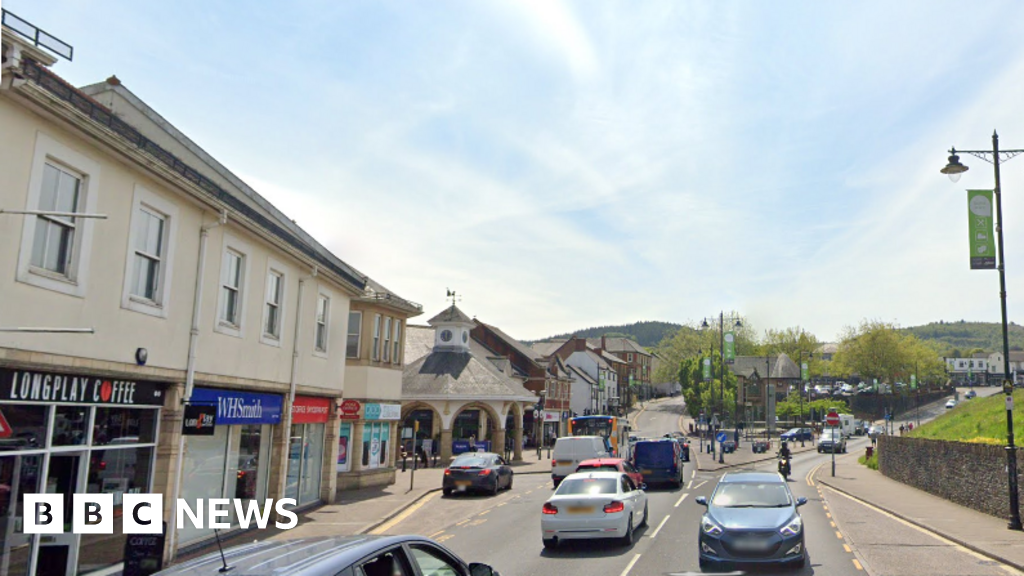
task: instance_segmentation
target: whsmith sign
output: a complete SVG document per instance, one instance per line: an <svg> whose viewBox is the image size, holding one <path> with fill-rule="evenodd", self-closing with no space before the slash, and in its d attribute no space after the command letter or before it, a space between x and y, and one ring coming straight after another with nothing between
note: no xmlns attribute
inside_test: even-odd
<svg viewBox="0 0 1024 576"><path fill-rule="evenodd" d="M163 389L160 383L146 381L122 380L81 375L73 375L23 370L0 369L0 400L47 403L56 402L88 404L132 405L145 406L163 406Z"/></svg>

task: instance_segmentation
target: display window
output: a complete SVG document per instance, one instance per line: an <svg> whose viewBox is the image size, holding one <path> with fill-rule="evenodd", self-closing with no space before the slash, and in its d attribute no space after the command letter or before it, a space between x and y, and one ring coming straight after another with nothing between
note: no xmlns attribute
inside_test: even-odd
<svg viewBox="0 0 1024 576"><path fill-rule="evenodd" d="M362 464L364 469L372 469L388 467L390 463L389 450L390 430L391 426L390 422L365 422L363 426L363 443Z"/></svg>

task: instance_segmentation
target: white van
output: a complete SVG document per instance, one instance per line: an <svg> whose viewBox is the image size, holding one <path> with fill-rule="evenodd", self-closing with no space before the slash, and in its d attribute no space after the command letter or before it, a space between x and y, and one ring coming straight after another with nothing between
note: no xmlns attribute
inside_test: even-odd
<svg viewBox="0 0 1024 576"><path fill-rule="evenodd" d="M611 457L611 449L606 439L600 436L572 436L557 438L552 455L552 477L555 487L567 476L575 472L578 465L584 460L595 458L604 458Z"/></svg>

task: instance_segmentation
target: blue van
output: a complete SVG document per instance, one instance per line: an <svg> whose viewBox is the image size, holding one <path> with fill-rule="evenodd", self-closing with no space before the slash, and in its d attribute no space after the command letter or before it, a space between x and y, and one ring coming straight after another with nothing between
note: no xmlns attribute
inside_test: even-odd
<svg viewBox="0 0 1024 576"><path fill-rule="evenodd" d="M652 485L657 482L671 482L677 489L683 485L683 467L681 459L681 450L677 442L673 439L660 439L658 440L643 440L634 444L632 454L632 464L643 476L645 484Z"/></svg>

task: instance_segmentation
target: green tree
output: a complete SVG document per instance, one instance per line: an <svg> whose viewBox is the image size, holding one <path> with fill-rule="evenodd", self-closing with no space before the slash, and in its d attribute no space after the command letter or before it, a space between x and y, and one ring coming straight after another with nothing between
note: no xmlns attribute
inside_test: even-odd
<svg viewBox="0 0 1024 576"><path fill-rule="evenodd" d="M801 361L807 362L810 378L825 373L827 363L819 357L815 357L814 353L820 345L818 339L812 334L798 326L778 330L770 329L766 331L765 337L759 347L759 355L776 355L780 353L784 353L799 366Z"/></svg>
<svg viewBox="0 0 1024 576"><path fill-rule="evenodd" d="M703 411L708 415L718 412L727 420L731 420L736 410L736 393L737 377L729 370L725 369L725 388L724 393L720 387L722 371L722 366L720 358L717 354L711 357L712 363L712 380L706 383L703 378L703 357L695 356L686 359L681 362L678 378L682 388L682 392L688 413L695 418Z"/></svg>

